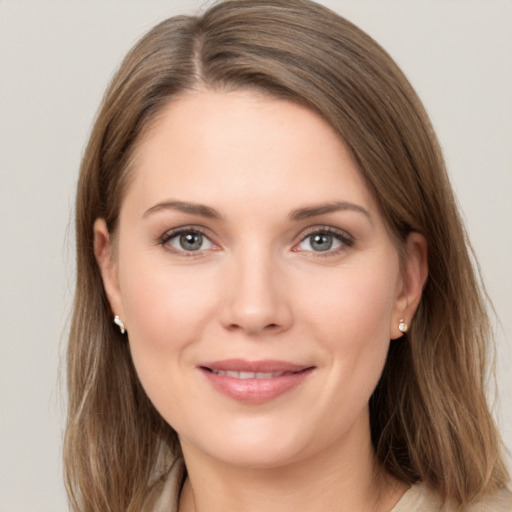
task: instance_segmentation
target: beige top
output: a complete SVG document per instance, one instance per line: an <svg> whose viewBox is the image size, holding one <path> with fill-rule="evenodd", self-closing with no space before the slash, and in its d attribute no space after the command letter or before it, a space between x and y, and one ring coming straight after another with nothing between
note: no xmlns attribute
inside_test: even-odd
<svg viewBox="0 0 512 512"><path fill-rule="evenodd" d="M145 512L178 512L178 499L184 475L184 469L181 461L175 463L167 476L154 485L144 508ZM454 508L444 507L439 496L421 482L412 486L402 497L390 512L455 512ZM497 494L493 499L467 507L463 512L512 512L512 493L504 489Z"/></svg>
<svg viewBox="0 0 512 512"><path fill-rule="evenodd" d="M424 484L419 483L414 485L406 492L395 506L390 512L447 512L456 511L451 507L443 507L441 498ZM463 512L512 512L512 494L504 489L497 494L490 500L472 505L463 509Z"/></svg>

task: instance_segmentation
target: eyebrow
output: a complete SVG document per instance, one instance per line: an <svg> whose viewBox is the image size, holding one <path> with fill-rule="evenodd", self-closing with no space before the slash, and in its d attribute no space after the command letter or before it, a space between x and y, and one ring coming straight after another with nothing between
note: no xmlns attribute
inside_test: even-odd
<svg viewBox="0 0 512 512"><path fill-rule="evenodd" d="M335 212L349 210L364 214L370 221L372 220L368 211L363 207L353 203L344 201L334 201L320 204L302 207L294 210L289 214L288 218L293 221L299 221L313 217ZM151 207L143 213L143 218L157 211L169 209L200 216L211 219L222 220L222 215L214 208L198 203L171 200L159 203Z"/></svg>
<svg viewBox="0 0 512 512"><path fill-rule="evenodd" d="M364 214L371 222L372 220L370 213L363 207L353 203L344 201L336 201L303 207L292 211L289 216L290 220L298 221L317 216L335 212L349 210Z"/></svg>
<svg viewBox="0 0 512 512"><path fill-rule="evenodd" d="M172 201L164 201L153 206L144 212L143 217L145 217L154 212L167 209L176 210L186 213L197 215L211 219L222 220L222 215L215 209L202 204L170 200Z"/></svg>

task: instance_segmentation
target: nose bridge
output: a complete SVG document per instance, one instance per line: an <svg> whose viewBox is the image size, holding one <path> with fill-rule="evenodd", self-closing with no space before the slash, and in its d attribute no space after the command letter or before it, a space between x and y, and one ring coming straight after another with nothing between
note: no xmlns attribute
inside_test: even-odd
<svg viewBox="0 0 512 512"><path fill-rule="evenodd" d="M284 283L284 277L279 267L278 260L272 248L255 241L248 241L240 246L234 252L229 266L226 287L226 297L223 314L223 324L230 329L239 329L251 334L256 334L262 331L280 331L288 328L291 320L291 313L286 294L283 289Z"/></svg>

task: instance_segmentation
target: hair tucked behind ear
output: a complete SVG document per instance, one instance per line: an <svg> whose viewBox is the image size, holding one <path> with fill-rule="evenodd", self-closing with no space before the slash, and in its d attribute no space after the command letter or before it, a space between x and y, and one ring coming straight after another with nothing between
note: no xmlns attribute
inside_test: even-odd
<svg viewBox="0 0 512 512"><path fill-rule="evenodd" d="M418 311L405 338L392 343L384 372L370 403L372 436L378 459L389 472L407 483L423 480L439 491L444 498L464 505L487 495L506 484L508 477L501 455L501 442L485 399L489 344L492 338L482 292L471 259L469 245L446 174L439 146L426 113L412 88L390 57L369 36L327 9L305 0L229 0L210 7L201 17L174 17L156 26L131 50L108 88L81 164L76 206L77 267L75 300L68 350L69 407L64 450L66 480L73 511L140 512L149 487L180 453L175 431L157 414L141 387L134 370L126 340L115 330L94 255L92 235L94 221L102 216L114 238L122 198L130 182L130 159L139 139L168 101L188 90L253 88L300 103L319 113L337 131L352 154L375 197L400 252L408 235L412 231L424 234L428 244L429 275Z"/></svg>

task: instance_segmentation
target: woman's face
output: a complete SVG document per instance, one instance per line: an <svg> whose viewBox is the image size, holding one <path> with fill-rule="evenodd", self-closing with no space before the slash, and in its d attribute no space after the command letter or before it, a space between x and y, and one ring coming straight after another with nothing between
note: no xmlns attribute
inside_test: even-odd
<svg viewBox="0 0 512 512"><path fill-rule="evenodd" d="M183 448L231 463L255 467L272 467L369 440L368 401L379 379L391 338L399 338L398 320L411 317L421 290L421 244L411 241L409 273L401 274L398 255L374 200L342 142L320 117L301 106L252 92L194 92L172 101L136 149L132 178L121 208L114 260L110 260L108 234L102 219L95 224L96 252L112 309L125 322L133 361L145 391L161 415L178 432Z"/></svg>

